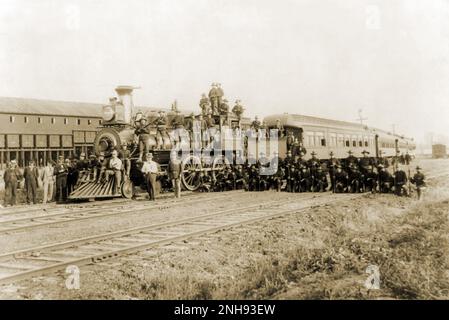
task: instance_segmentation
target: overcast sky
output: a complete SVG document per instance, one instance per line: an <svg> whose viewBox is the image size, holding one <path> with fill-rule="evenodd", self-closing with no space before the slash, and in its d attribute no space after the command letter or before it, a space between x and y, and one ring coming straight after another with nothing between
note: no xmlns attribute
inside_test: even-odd
<svg viewBox="0 0 449 320"><path fill-rule="evenodd" d="M10 96L92 102L107 102L117 84L129 84L143 87L135 93L135 104L166 107L175 99L187 109L197 108L201 93L208 91L211 82L221 82L230 103L240 97L250 116L285 112L319 116L351 121L356 120L361 107L367 124L389 130L395 122L397 132L414 136L420 141L428 131L449 136L449 0L184 0L115 0L81 1L49 0L0 0L0 96Z"/></svg>

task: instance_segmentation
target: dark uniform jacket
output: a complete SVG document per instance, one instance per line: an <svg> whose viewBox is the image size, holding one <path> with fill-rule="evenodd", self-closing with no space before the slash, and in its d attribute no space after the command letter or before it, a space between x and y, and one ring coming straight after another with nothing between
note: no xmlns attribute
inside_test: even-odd
<svg viewBox="0 0 449 320"><path fill-rule="evenodd" d="M11 183L15 183L20 180L22 180L22 175L20 169L17 167L13 169L11 168L6 169L4 173L4 180L5 184Z"/></svg>
<svg viewBox="0 0 449 320"><path fill-rule="evenodd" d="M421 173L416 173L411 180L411 182L415 184L417 187L421 187L425 186L425 176Z"/></svg>
<svg viewBox="0 0 449 320"><path fill-rule="evenodd" d="M24 171L24 176L26 185L29 186L37 186L38 182L38 178L39 174L38 169L37 167L32 168L30 167L26 167Z"/></svg>

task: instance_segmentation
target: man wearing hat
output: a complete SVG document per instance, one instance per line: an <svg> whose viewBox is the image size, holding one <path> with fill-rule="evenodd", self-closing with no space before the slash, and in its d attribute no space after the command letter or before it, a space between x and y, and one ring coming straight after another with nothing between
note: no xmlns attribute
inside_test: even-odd
<svg viewBox="0 0 449 320"><path fill-rule="evenodd" d="M348 168L351 163L357 163L357 158L354 156L352 151L350 150L346 153L348 153L348 157L346 159L346 166L348 166Z"/></svg>
<svg viewBox="0 0 449 320"><path fill-rule="evenodd" d="M416 172L411 180L411 183L415 184L417 192L418 198L418 200L420 200L422 195L422 190L424 190L426 186L424 173L423 175L422 171L421 173L421 169L418 165L416 168Z"/></svg>
<svg viewBox="0 0 449 320"><path fill-rule="evenodd" d="M368 151L364 150L362 152L363 156L359 161L359 166L363 169L361 170L366 171L367 167L370 165L372 165L372 161L371 160L368 156L370 153Z"/></svg>
<svg viewBox="0 0 449 320"><path fill-rule="evenodd" d="M374 170L374 166L372 165L368 165L366 169L366 171L364 175L364 181L365 191L375 193L377 188L378 178L378 174Z"/></svg>
<svg viewBox="0 0 449 320"><path fill-rule="evenodd" d="M153 154L151 153L147 153L146 157L146 161L144 162L142 167L141 170L145 177L146 182L147 186L147 191L149 195L149 199L150 201L154 201L155 200L156 188L156 183L157 177L159 170L159 165L157 162L153 161Z"/></svg>
<svg viewBox="0 0 449 320"><path fill-rule="evenodd" d="M347 191L348 183L348 175L343 169L341 165L337 165L335 175L335 185L334 190L335 188L335 193L341 193Z"/></svg>
<svg viewBox="0 0 449 320"><path fill-rule="evenodd" d="M393 178L391 174L387 171L384 165L380 164L378 167L379 173L378 172L379 184L379 188L381 193L390 193L393 182Z"/></svg>
<svg viewBox="0 0 449 320"><path fill-rule="evenodd" d="M224 98L224 92L222 88L220 83L217 83L216 89L217 99L217 106L221 107L222 101L224 100L223 96Z"/></svg>
<svg viewBox="0 0 449 320"><path fill-rule="evenodd" d="M172 150L170 154L170 159L168 167L168 171L169 177L172 183L173 188L175 195L176 199L181 197L181 178L182 164L179 158L176 150Z"/></svg>
<svg viewBox="0 0 449 320"><path fill-rule="evenodd" d="M59 156L57 165L55 167L54 173L56 176L56 201L60 203L65 202L67 198L67 179L68 169L66 165L64 163L64 158L61 154L61 156Z"/></svg>
<svg viewBox="0 0 449 320"><path fill-rule="evenodd" d="M406 195L408 195L407 189L405 189L405 186L408 180L405 171L398 167L397 168L396 170L393 174L394 188L394 193L399 196Z"/></svg>
<svg viewBox="0 0 449 320"><path fill-rule="evenodd" d="M16 205L17 186L19 181L23 179L22 174L17 164L17 160L11 160L9 164L7 169L5 170L3 178L5 183L5 198L4 202L5 206L10 205L12 206Z"/></svg>
<svg viewBox="0 0 449 320"><path fill-rule="evenodd" d="M164 111L160 111L158 112L158 116L156 119L154 123L156 126L156 149L163 149L164 145L164 139L167 135L166 131L167 127L167 118ZM147 152L150 150L146 150Z"/></svg>
<svg viewBox="0 0 449 320"><path fill-rule="evenodd" d="M203 93L199 103L199 105L201 109L203 115L205 116L211 112L210 108L210 104L209 100L206 95L206 94Z"/></svg>
<svg viewBox="0 0 449 320"><path fill-rule="evenodd" d="M122 162L124 173L125 178L129 178L130 177L131 163L131 152L128 148L128 144L125 140L121 142L121 147L118 151L118 156L119 158Z"/></svg>
<svg viewBox="0 0 449 320"><path fill-rule="evenodd" d="M123 166L122 162L118 156L118 151L114 149L111 154L111 158L107 160L107 164L105 172L106 182L106 184L109 180L110 176L114 176L115 179L114 184L113 190L113 194L116 195L120 193L121 182L122 170Z"/></svg>
<svg viewBox="0 0 449 320"><path fill-rule="evenodd" d="M329 159L327 163L327 165L329 173L331 185L331 189L334 193L335 191L335 175L337 166L341 164L340 163L339 160L334 157L334 155L333 151L330 151L329 155Z"/></svg>
<svg viewBox="0 0 449 320"><path fill-rule="evenodd" d="M241 119L241 117L244 111L244 107L240 104L241 102L241 100L236 100L235 102L235 106L233 107L232 111L237 117L239 122Z"/></svg>
<svg viewBox="0 0 449 320"><path fill-rule="evenodd" d="M79 180L83 182L87 180L88 180L88 176L89 162L86 158L86 155L83 151L80 155L79 159L76 164L76 169L78 172L78 176ZM76 185L78 181L78 178L75 184Z"/></svg>
<svg viewBox="0 0 449 320"><path fill-rule="evenodd" d="M138 123L139 123L134 133L137 138L137 139L139 146L139 161L142 161L143 155L147 153L149 151L150 145L150 135L147 122L147 118L146 117L142 117Z"/></svg>
<svg viewBox="0 0 449 320"><path fill-rule="evenodd" d="M29 165L25 168L24 172L25 184L25 189L27 193L27 204L32 204L30 203L36 204L37 202L36 197L37 193L38 181L39 174L38 169L35 165L35 164L34 160L30 160Z"/></svg>
<svg viewBox="0 0 449 320"><path fill-rule="evenodd" d="M323 192L327 190L328 186L328 182L326 174L322 169L320 165L313 174L312 180L313 182L312 187L314 192Z"/></svg>
<svg viewBox="0 0 449 320"><path fill-rule="evenodd" d="M218 114L219 103L218 102L218 96L217 85L216 83L212 83L211 86L211 88L209 92L209 98L212 111L213 116L214 115Z"/></svg>
<svg viewBox="0 0 449 320"><path fill-rule="evenodd" d="M43 203L45 204L48 202L52 202L53 200L54 181L54 172L53 161L48 159L46 165L43 169L41 173L41 179L43 183Z"/></svg>
<svg viewBox="0 0 449 320"><path fill-rule="evenodd" d="M256 131L258 131L261 125L261 122L259 120L257 115L256 114L254 121L252 121L251 126L252 129Z"/></svg>

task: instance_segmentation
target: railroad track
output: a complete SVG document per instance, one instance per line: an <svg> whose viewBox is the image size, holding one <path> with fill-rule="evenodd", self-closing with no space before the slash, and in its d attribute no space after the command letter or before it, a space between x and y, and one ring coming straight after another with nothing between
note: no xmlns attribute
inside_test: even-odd
<svg viewBox="0 0 449 320"><path fill-rule="evenodd" d="M154 247L229 228L299 212L336 201L346 201L364 196L366 194L324 194L293 194L297 201L285 203L285 199L231 209L218 211L169 222L155 224L124 230L43 246L7 253L0 255L0 285L61 270L70 265L83 265L121 256Z"/></svg>
<svg viewBox="0 0 449 320"><path fill-rule="evenodd" d="M114 205L105 207L101 207L89 209L82 209L34 216L30 216L13 219L1 220L0 216L0 234L24 230L27 229L52 225L63 223L80 221L90 219L106 217L117 215L138 213L162 209L169 205L180 205L184 206L206 201L218 201L224 198L243 192L241 189L230 193L222 193L198 195L189 199L184 198L174 199L170 199L170 201L158 202L151 202L145 201L133 206L128 209L125 208L127 204Z"/></svg>

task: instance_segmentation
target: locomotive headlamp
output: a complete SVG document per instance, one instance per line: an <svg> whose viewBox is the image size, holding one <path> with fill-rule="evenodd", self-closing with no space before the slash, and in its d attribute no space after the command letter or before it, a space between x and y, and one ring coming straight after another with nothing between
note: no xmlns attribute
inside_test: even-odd
<svg viewBox="0 0 449 320"><path fill-rule="evenodd" d="M106 121L111 121L113 118L115 114L115 113L112 107L110 106L104 106L103 109L103 120Z"/></svg>

